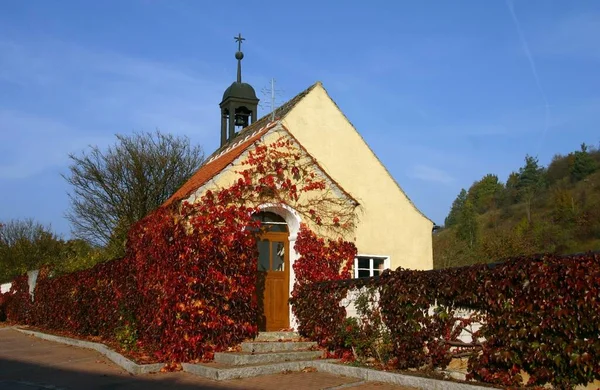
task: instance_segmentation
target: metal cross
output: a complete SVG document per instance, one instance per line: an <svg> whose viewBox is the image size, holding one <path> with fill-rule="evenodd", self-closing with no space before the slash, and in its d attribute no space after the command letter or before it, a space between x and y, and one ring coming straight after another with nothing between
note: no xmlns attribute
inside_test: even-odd
<svg viewBox="0 0 600 390"><path fill-rule="evenodd" d="M235 41L238 42L238 51L241 51L241 47L242 41L246 40L242 36L240 32L237 37L234 37Z"/></svg>

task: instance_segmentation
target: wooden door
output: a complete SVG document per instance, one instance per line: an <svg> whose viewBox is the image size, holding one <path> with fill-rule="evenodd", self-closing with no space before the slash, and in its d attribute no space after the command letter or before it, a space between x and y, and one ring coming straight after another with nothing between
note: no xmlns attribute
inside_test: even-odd
<svg viewBox="0 0 600 390"><path fill-rule="evenodd" d="M259 254L258 265L258 279L257 290L259 301L259 330L268 331L276 331L289 328L289 244L287 232L267 232L262 234L258 243Z"/></svg>

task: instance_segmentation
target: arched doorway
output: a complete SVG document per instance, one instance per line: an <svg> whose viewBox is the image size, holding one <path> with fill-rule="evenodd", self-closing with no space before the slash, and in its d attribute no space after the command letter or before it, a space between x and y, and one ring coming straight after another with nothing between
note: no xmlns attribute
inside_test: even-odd
<svg viewBox="0 0 600 390"><path fill-rule="evenodd" d="M262 227L258 242L258 250L259 254L257 268L258 272L257 283L257 292L259 312L259 331L276 331L289 328L289 278L290 274L289 247L289 233L288 226L284 218L272 212L264 211L256 214L254 218L260 221Z"/></svg>

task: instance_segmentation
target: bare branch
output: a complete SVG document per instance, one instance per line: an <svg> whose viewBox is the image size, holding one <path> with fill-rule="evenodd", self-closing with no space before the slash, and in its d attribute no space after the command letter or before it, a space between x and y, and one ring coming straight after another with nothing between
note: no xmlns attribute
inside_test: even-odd
<svg viewBox="0 0 600 390"><path fill-rule="evenodd" d="M201 147L191 146L189 139L155 131L151 133L135 133L131 135L117 135L117 142L103 151L94 145L79 155L70 155L71 163L69 174L64 177L73 188L69 194L72 206L66 216L72 224L72 229L75 236L96 245L115 245L121 248L129 226L144 217L163 203L197 170L203 161L204 157Z"/></svg>

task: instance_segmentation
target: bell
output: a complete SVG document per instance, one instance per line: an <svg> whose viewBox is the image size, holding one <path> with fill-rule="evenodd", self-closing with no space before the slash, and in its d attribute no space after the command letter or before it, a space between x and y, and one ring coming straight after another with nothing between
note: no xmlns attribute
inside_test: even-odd
<svg viewBox="0 0 600 390"><path fill-rule="evenodd" d="M247 127L248 125L248 116L246 115L240 114L236 114L235 117L235 126Z"/></svg>

